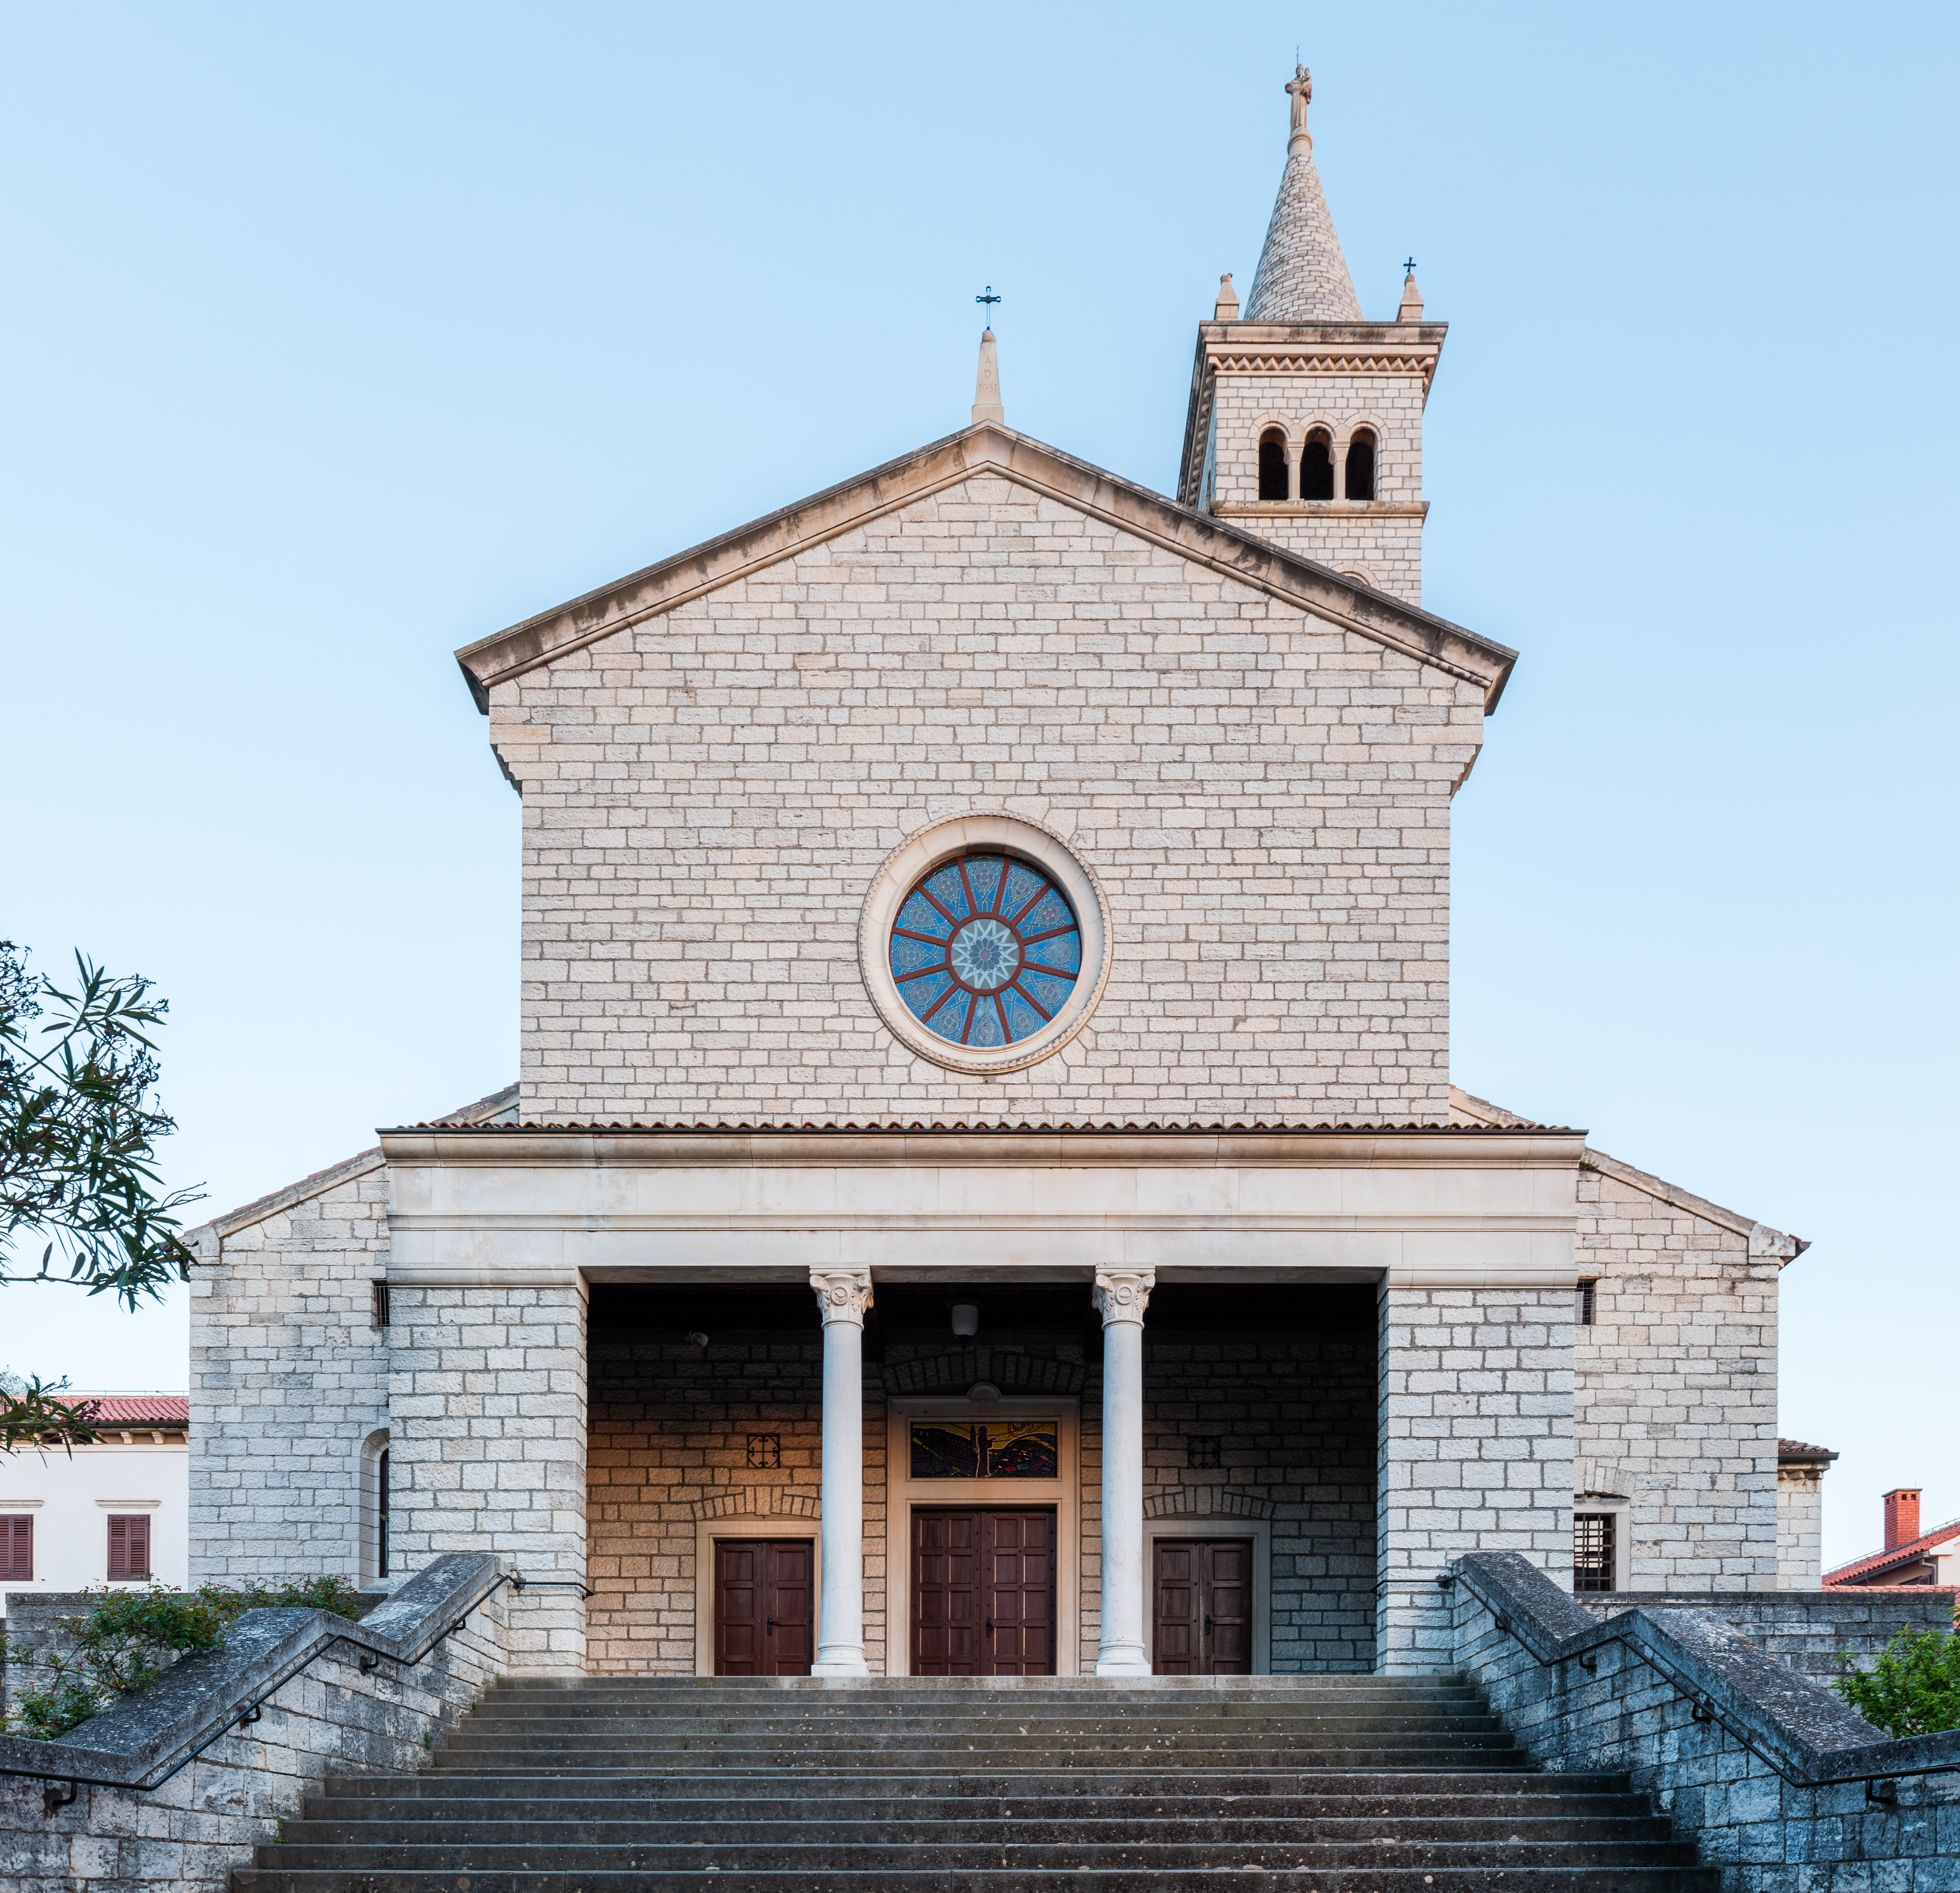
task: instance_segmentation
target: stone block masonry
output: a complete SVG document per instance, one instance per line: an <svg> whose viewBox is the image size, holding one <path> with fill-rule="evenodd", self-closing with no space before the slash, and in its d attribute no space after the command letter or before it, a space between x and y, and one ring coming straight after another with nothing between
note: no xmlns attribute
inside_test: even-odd
<svg viewBox="0 0 1960 1893"><path fill-rule="evenodd" d="M814 1117L956 1110L1000 1117L1070 1115L1447 1120L1448 799L1481 741L1481 691L991 473L985 472L492 690L492 738L524 801L523 1116L528 1120ZM879 1025L856 964L858 913L877 868L899 843L937 819L988 808L1024 815L1062 836L1101 878L1115 939L1112 974L1094 1018L1065 1051L1011 1077L965 1078L913 1056Z"/></svg>
<svg viewBox="0 0 1960 1893"><path fill-rule="evenodd" d="M1626 1500L1631 1542L1628 1583L1635 1590L1757 1590L1777 1585L1777 1314L1780 1256L1683 1202L1665 1201L1658 1179L1635 1187L1612 1159L1597 1159L1580 1170L1577 1257L1580 1275L1596 1279L1593 1324L1576 1329L1575 1490Z"/></svg>
<svg viewBox="0 0 1960 1893"><path fill-rule="evenodd" d="M387 1427L387 1329L375 1326L373 1283L387 1272L389 1180L378 1150L355 1159L241 1227L228 1220L221 1247L214 1229L204 1232L200 1263L190 1272L190 1575L192 1582L327 1571L358 1579L371 1576L360 1539L360 1461L364 1441Z"/></svg>
<svg viewBox="0 0 1960 1893"><path fill-rule="evenodd" d="M1380 1297L1381 1399L1378 1453L1376 1666L1385 1672L1448 1668L1452 1656L1448 1612L1436 1580L1454 1558L1473 1549L1516 1552L1569 1589L1572 1559L1573 1300L1569 1290L1389 1288Z"/></svg>
<svg viewBox="0 0 1960 1893"><path fill-rule="evenodd" d="M582 1282L561 1287L394 1288L390 1353L392 1533L395 1555L410 1569L447 1552L488 1552L531 1581L581 1582L585 1571L587 1433L586 1297ZM513 1607L509 1660L514 1672L583 1670L586 1656L584 1606L576 1590L529 1591Z"/></svg>

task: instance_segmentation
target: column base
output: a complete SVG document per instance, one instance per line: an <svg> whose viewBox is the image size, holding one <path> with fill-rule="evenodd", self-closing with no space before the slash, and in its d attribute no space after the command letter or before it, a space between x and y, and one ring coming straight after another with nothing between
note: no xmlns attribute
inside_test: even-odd
<svg viewBox="0 0 1960 1893"><path fill-rule="evenodd" d="M1150 1660L1139 1645L1116 1645L1099 1653L1094 1671L1096 1675L1148 1675L1153 1673Z"/></svg>
<svg viewBox="0 0 1960 1893"><path fill-rule="evenodd" d="M820 1647L809 1673L815 1676L864 1677L870 1674L863 1646L840 1646L826 1648Z"/></svg>

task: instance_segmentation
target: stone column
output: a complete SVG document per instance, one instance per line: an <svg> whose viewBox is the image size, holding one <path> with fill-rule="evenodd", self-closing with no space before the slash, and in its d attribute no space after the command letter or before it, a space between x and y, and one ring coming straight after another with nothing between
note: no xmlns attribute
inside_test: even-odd
<svg viewBox="0 0 1960 1893"><path fill-rule="evenodd" d="M1379 1299L1380 1364L1378 1472L1377 1671L1434 1671L1453 1665L1449 1612L1436 1580L1455 1557L1470 1550L1507 1550L1521 1553L1567 1590L1571 1586L1573 1450L1573 1297L1571 1288L1389 1288Z"/></svg>
<svg viewBox="0 0 1960 1893"><path fill-rule="evenodd" d="M1143 1316L1154 1280L1153 1270L1097 1269L1094 1299L1104 1323L1101 1602L1101 1640L1095 1673L1099 1675L1147 1675L1151 1670L1144 1634L1146 1588L1143 1508Z"/></svg>
<svg viewBox="0 0 1960 1893"><path fill-rule="evenodd" d="M1287 497L1290 502L1297 503L1300 498L1301 483L1301 460L1303 450L1303 443L1290 440L1286 449L1287 475Z"/></svg>
<svg viewBox="0 0 1960 1893"><path fill-rule="evenodd" d="M822 1561L818 1646L812 1668L813 1675L862 1676L868 1674L864 1631L862 1334L864 1317L873 1299L867 1269L811 1270L810 1282L818 1296L823 1325L820 1545Z"/></svg>
<svg viewBox="0 0 1960 1893"><path fill-rule="evenodd" d="M1346 499L1346 464L1349 444L1337 441L1331 446L1330 454L1333 470L1332 497L1336 500Z"/></svg>

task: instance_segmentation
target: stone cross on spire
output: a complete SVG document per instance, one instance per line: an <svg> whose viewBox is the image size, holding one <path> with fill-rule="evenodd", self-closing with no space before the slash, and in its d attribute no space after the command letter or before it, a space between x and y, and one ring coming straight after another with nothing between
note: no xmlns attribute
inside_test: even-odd
<svg viewBox="0 0 1960 1893"><path fill-rule="evenodd" d="M1303 64L1297 64L1294 78L1287 83L1284 89L1291 97L1291 122L1288 149L1290 155L1296 146L1303 145L1310 151L1312 141L1307 127L1306 108L1312 98L1312 81L1309 70Z"/></svg>

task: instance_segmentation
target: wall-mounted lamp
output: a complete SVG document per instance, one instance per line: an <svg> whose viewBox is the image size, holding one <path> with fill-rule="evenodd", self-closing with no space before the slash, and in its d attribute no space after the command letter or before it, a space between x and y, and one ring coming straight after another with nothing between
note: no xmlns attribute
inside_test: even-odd
<svg viewBox="0 0 1960 1893"><path fill-rule="evenodd" d="M709 1344L710 1337L706 1332L700 1331L689 1331L684 1338L691 1345L705 1352Z"/></svg>
<svg viewBox="0 0 1960 1893"><path fill-rule="evenodd" d="M977 1332L979 1323L979 1310L976 1304L968 1301L953 1304L950 1310L952 1332L956 1338L972 1338Z"/></svg>

